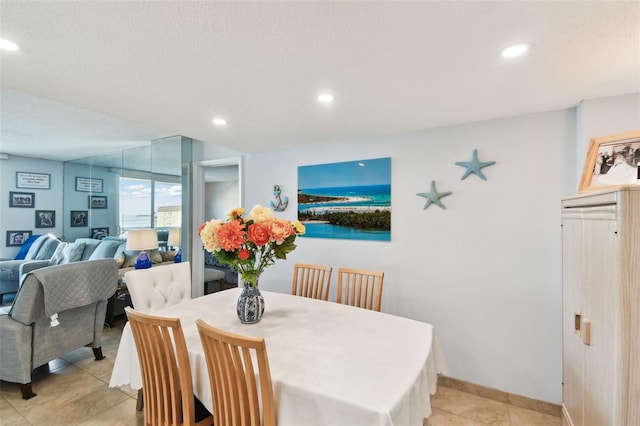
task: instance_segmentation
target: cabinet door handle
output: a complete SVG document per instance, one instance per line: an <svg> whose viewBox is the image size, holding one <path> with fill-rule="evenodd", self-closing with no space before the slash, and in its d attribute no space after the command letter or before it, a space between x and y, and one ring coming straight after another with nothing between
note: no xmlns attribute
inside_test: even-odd
<svg viewBox="0 0 640 426"><path fill-rule="evenodd" d="M581 315L579 312L575 312L574 315L574 330L575 334L580 335L581 333Z"/></svg>
<svg viewBox="0 0 640 426"><path fill-rule="evenodd" d="M582 332L582 339L584 344L586 345L590 345L591 341L590 336L590 324L591 326L590 320L585 318L583 321Z"/></svg>

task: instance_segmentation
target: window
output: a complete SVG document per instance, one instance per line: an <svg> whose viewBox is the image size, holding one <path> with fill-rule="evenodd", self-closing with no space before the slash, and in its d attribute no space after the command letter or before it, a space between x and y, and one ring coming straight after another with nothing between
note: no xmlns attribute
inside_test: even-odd
<svg viewBox="0 0 640 426"><path fill-rule="evenodd" d="M124 237L129 229L150 228L165 228L181 226L181 197L181 185L177 183L122 176L119 180L119 221L120 235Z"/></svg>

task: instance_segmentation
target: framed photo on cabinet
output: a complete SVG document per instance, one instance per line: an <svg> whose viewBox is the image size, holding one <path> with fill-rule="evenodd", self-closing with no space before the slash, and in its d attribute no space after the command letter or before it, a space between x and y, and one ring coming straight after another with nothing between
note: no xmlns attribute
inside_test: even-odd
<svg viewBox="0 0 640 426"><path fill-rule="evenodd" d="M595 190L602 190L627 185L640 184L640 129L628 132L591 139L585 162L578 193L582 193Z"/></svg>

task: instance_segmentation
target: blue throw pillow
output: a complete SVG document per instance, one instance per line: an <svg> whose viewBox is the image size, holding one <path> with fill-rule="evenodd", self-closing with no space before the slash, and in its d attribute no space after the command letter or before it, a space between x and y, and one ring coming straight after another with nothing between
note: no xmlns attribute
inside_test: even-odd
<svg viewBox="0 0 640 426"><path fill-rule="evenodd" d="M33 235L27 239L23 244L20 249L20 250L16 256L15 256L14 260L24 260L29 249L33 243L40 235Z"/></svg>

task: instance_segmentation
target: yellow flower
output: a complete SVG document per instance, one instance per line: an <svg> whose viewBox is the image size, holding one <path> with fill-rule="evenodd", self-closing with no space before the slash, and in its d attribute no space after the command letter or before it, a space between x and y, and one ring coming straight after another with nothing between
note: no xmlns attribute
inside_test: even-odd
<svg viewBox="0 0 640 426"><path fill-rule="evenodd" d="M229 219L233 220L239 217L241 217L244 213L244 208L240 207L237 207L229 211L228 215Z"/></svg>
<svg viewBox="0 0 640 426"><path fill-rule="evenodd" d="M298 235L304 235L306 231L306 227L298 220L296 220L293 224L293 226L295 230Z"/></svg>
<svg viewBox="0 0 640 426"><path fill-rule="evenodd" d="M272 210L270 208L259 205L254 205L248 216L248 220L253 220L254 223L263 223L268 222L274 219L274 215Z"/></svg>

